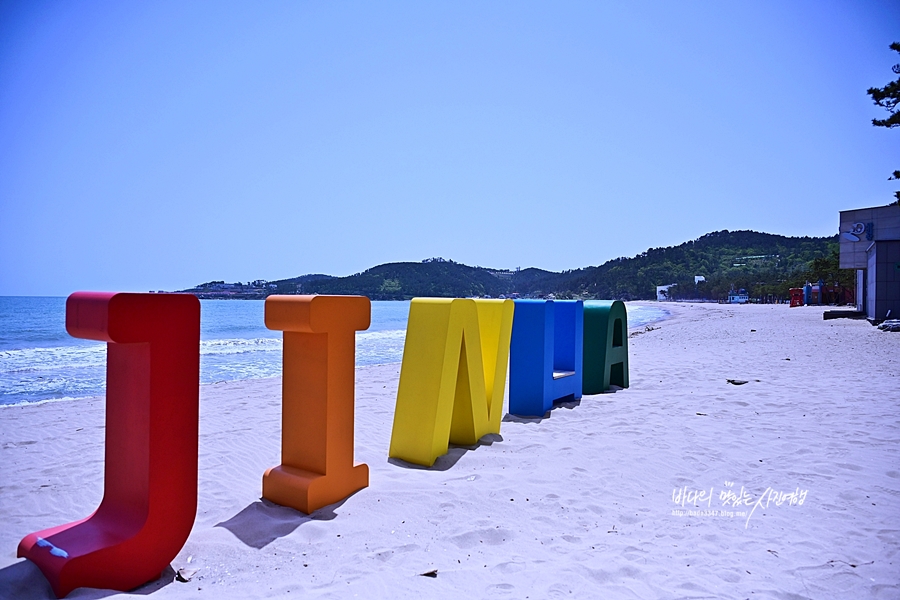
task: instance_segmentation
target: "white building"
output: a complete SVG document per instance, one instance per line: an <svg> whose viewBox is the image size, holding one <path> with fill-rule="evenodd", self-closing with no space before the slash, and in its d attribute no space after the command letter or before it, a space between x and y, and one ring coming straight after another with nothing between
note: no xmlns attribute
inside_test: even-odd
<svg viewBox="0 0 900 600"><path fill-rule="evenodd" d="M741 304L749 302L749 296L747 292L743 289L736 291L732 289L729 294L728 299L728 303L735 304Z"/></svg>
<svg viewBox="0 0 900 600"><path fill-rule="evenodd" d="M668 290L677 284L668 284L670 285L658 286L656 287L657 297L657 301L670 301L671 299Z"/></svg>

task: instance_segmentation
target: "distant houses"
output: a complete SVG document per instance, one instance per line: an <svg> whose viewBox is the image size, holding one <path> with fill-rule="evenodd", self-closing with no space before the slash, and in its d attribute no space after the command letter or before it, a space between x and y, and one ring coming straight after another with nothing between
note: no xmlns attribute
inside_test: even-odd
<svg viewBox="0 0 900 600"><path fill-rule="evenodd" d="M271 284L264 280L256 280L245 284L241 282L229 283L222 281L213 281L201 284L193 288L181 291L197 296L202 299L264 299L269 295L275 292L276 288L275 284Z"/></svg>

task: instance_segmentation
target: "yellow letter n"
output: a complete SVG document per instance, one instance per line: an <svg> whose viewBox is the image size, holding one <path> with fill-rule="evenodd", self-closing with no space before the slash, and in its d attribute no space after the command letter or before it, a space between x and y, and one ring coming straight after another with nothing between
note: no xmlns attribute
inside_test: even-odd
<svg viewBox="0 0 900 600"><path fill-rule="evenodd" d="M411 302L389 453L390 457L425 466L432 466L438 457L447 453L449 444L472 445L487 433L499 433L501 422L514 308L513 300L491 300L415 298Z"/></svg>

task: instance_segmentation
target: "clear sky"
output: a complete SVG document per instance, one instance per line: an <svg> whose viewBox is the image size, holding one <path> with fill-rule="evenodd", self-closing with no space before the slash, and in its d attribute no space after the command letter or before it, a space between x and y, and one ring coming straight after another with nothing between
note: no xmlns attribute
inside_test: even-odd
<svg viewBox="0 0 900 600"><path fill-rule="evenodd" d="M280 279L316 271L345 276L381 263L441 256L468 264L502 268L534 266L554 270L577 268L686 241L712 231L746 229L789 235L832 235L838 231L838 210L888 204L898 184L886 179L900 164L900 131L872 127L871 118L887 116L864 92L896 78L890 68L900 57L887 46L900 38L900 2L886 1L600 2L276 2L121 2L0 1L0 295L65 295L77 290L173 290L210 280Z"/></svg>

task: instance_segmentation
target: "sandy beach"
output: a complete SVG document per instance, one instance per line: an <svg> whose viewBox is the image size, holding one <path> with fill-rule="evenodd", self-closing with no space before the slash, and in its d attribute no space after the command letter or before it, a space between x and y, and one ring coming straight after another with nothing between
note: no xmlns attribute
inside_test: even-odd
<svg viewBox="0 0 900 600"><path fill-rule="evenodd" d="M280 378L214 384L201 387L199 509L191 536L163 577L132 592L157 598L813 598L898 598L900 590L900 334L883 332L861 320L822 320L823 308L751 305L668 304L671 318L629 334L631 388L560 405L542 420L505 416L500 436L489 436L476 448L454 448L430 470L387 459L400 364L357 368L356 459L370 465L370 487L309 516L260 500L262 472L280 462ZM87 516L102 498L104 399L98 398L0 409L0 598L53 598L50 587L35 566L15 556L17 543L25 534ZM81 587L69 598L107 598L127 595ZM186 569L188 582L174 581L178 569Z"/></svg>

